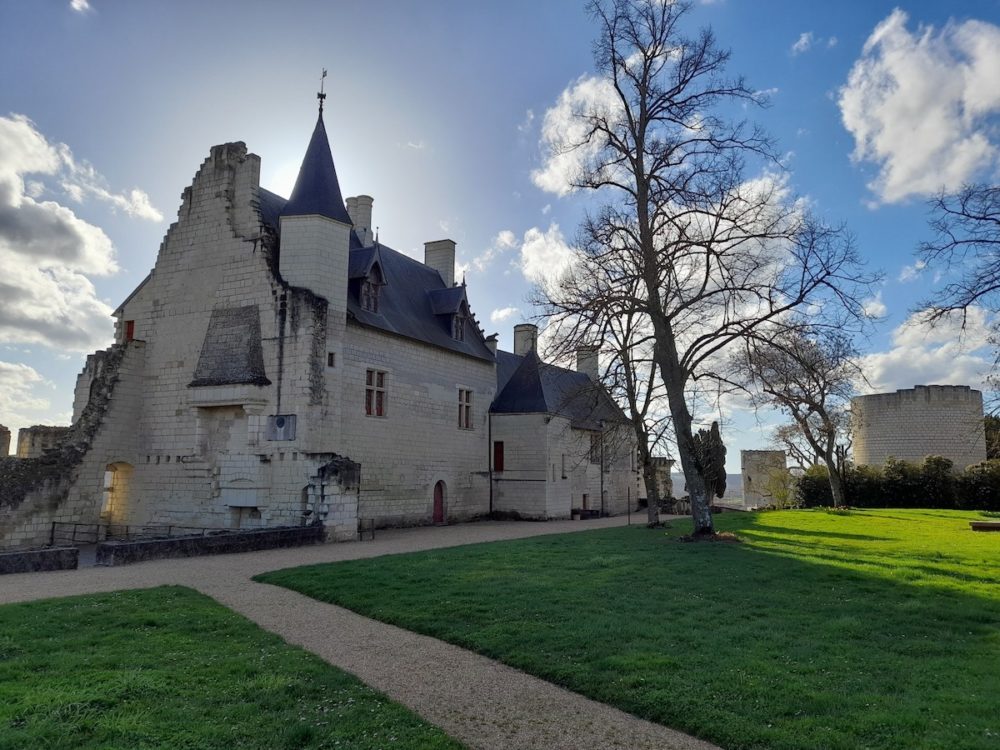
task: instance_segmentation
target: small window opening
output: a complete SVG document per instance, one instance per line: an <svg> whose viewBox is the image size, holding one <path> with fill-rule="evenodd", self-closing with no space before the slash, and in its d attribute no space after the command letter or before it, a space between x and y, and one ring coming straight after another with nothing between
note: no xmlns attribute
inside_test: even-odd
<svg viewBox="0 0 1000 750"><path fill-rule="evenodd" d="M327 361L327 366L331 368L335 367L336 357L335 352L328 352Z"/></svg>

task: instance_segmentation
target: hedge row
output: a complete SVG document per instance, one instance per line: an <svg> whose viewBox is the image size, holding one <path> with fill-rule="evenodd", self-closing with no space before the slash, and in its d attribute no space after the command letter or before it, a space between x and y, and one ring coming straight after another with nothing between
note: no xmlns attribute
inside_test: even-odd
<svg viewBox="0 0 1000 750"><path fill-rule="evenodd" d="M991 460L956 471L951 460L938 456L929 456L920 464L890 459L882 466L848 466L845 475L845 493L847 505L857 507L889 507L955 509L1000 511L1000 460ZM797 482L797 495L799 503L805 507L829 506L833 503L826 466L813 466Z"/></svg>

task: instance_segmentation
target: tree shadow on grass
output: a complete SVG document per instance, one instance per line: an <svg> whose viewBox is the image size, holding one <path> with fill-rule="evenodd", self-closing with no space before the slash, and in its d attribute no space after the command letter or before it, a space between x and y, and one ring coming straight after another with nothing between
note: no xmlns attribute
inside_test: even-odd
<svg viewBox="0 0 1000 750"><path fill-rule="evenodd" d="M996 599L967 594L957 586L913 585L934 580L902 581L838 564L843 558L820 559L800 541L776 551L753 545L683 545L655 531L633 528L528 540L345 563L300 574L288 570L263 579L480 652L578 692L652 720L705 737L727 748L994 748L1000 728L1000 677L996 669L1000 607ZM613 565L586 567L594 559L613 560ZM480 574L490 571L489 586Z"/></svg>

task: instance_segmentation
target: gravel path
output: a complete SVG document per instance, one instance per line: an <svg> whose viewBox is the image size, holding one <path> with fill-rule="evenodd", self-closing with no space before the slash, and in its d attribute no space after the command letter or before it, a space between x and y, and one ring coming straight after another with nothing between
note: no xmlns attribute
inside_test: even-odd
<svg viewBox="0 0 1000 750"><path fill-rule="evenodd" d="M193 587L293 643L301 646L402 703L471 748L578 750L584 748L709 750L715 746L588 699L461 648L366 618L340 607L313 600L292 591L249 580L255 574L286 567L622 525L624 516L583 522L561 521L542 523L490 522L378 532L375 541L151 562L122 567L11 575L0 577L0 603L171 584Z"/></svg>

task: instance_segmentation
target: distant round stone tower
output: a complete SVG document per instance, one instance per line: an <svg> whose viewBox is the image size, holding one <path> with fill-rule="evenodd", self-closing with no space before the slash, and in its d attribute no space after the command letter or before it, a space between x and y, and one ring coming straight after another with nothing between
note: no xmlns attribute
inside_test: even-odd
<svg viewBox="0 0 1000 750"><path fill-rule="evenodd" d="M911 389L900 389L895 392L854 397L851 402L854 463L861 465L881 465L889 457L919 463L929 454L951 459L958 470L986 460L983 420L983 393L968 386L952 385L918 385Z"/></svg>

